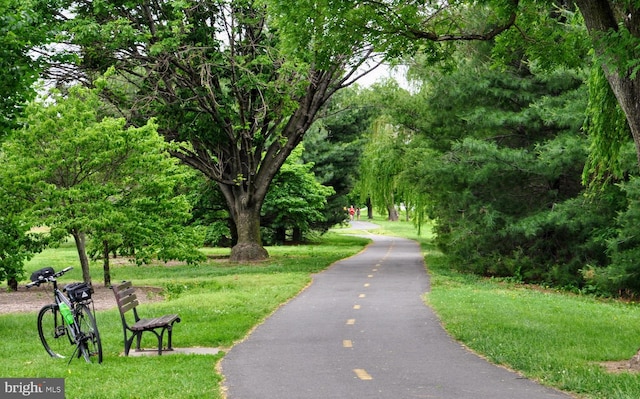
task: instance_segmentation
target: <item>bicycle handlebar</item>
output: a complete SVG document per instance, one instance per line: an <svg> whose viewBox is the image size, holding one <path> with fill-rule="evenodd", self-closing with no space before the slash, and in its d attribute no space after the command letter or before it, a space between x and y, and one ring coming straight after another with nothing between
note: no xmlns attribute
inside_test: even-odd
<svg viewBox="0 0 640 399"><path fill-rule="evenodd" d="M34 281L26 285L26 288L30 288L34 286L40 286L41 283L46 282L50 282L63 275L69 271L73 269L73 266L69 266L57 272L50 276L46 277L40 276L38 281Z"/></svg>

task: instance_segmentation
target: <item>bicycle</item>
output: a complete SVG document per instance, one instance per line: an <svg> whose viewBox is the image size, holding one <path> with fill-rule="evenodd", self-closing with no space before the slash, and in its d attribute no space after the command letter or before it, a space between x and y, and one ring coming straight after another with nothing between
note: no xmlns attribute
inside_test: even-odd
<svg viewBox="0 0 640 399"><path fill-rule="evenodd" d="M40 339L47 353L54 358L66 358L65 354L70 354L68 365L74 357L82 357L90 364L94 358L99 363L103 361L102 345L95 317L95 309L91 298L92 290L87 283L75 283L66 285L61 291L58 287L57 278L74 268L68 267L58 272L54 272L53 268L47 267L31 273L31 283L27 284L27 289L45 283L53 283L54 303L44 306L39 312L37 320L37 326Z"/></svg>

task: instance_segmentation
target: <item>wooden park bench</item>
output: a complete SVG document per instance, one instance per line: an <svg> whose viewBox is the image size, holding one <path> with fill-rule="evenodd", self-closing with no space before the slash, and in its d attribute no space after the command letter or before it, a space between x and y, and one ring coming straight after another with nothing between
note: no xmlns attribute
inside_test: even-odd
<svg viewBox="0 0 640 399"><path fill-rule="evenodd" d="M114 293L120 314L123 327L124 336L125 356L128 356L133 340L136 339L136 350L139 351L143 332L149 331L155 334L158 339L158 355L161 355L163 350L163 337L166 330L167 333L167 347L165 351L172 351L172 334L173 324L180 321L180 317L176 314L166 315L154 318L140 318L137 309L139 302L135 293L135 290L130 281L124 281L120 284L111 286ZM134 323L130 324L127 319L127 312L133 313L133 319L129 314L128 319Z"/></svg>

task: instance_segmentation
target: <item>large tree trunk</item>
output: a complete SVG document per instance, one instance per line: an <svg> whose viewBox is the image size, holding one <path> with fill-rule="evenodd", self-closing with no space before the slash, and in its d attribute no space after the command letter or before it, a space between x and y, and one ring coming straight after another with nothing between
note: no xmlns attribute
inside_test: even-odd
<svg viewBox="0 0 640 399"><path fill-rule="evenodd" d="M77 229L72 229L71 233L74 238L82 270L83 277L83 281L88 284L91 284L91 278L89 268L89 261L86 252L86 241L84 232L80 231Z"/></svg>
<svg viewBox="0 0 640 399"><path fill-rule="evenodd" d="M604 33L611 31L618 31L621 23L625 26L633 37L640 41L640 10L636 8L623 6L625 2L594 0L577 0L576 2L583 16L590 35L594 40L597 52L601 55L607 53L609 43L601 39ZM635 143L639 165L640 163L640 74L633 77L630 70L621 70L612 65L603 65L604 72L621 108L625 114ZM630 53L628 57L636 57L639 55Z"/></svg>
<svg viewBox="0 0 640 399"><path fill-rule="evenodd" d="M262 205L262 201L256 201L254 197L241 191L237 186L235 190L227 186L220 185L229 206L236 228L237 238L237 242L231 249L230 261L235 262L258 261L268 258L268 253L262 245L260 226L260 210ZM254 200L249 200L246 198L254 198Z"/></svg>

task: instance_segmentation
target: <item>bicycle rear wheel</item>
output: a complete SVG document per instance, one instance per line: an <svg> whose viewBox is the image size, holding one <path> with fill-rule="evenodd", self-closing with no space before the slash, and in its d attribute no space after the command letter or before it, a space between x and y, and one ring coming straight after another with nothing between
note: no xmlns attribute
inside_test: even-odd
<svg viewBox="0 0 640 399"><path fill-rule="evenodd" d="M38 314L37 325L39 336L45 349L50 356L56 358L64 358L72 354L75 349L73 339L69 332L68 327L64 323L63 318L56 305L51 304L43 307Z"/></svg>
<svg viewBox="0 0 640 399"><path fill-rule="evenodd" d="M97 363L101 363L103 358L102 347L101 341L95 318L88 306L84 304L76 304L76 320L80 332L78 339L80 340L79 347L81 354L87 362L97 361Z"/></svg>

